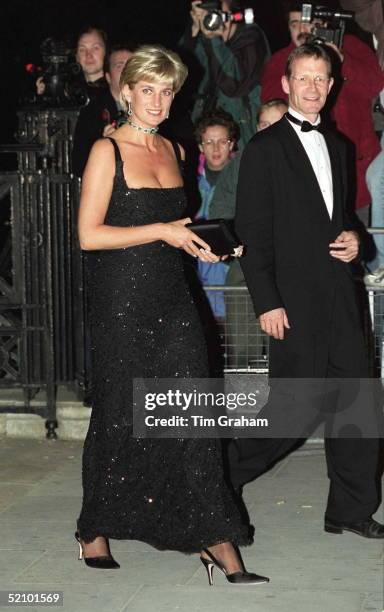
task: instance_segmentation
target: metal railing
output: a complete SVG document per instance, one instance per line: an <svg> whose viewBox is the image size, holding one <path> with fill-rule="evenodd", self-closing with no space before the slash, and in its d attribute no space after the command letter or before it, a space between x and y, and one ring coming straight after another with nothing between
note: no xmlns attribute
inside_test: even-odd
<svg viewBox="0 0 384 612"><path fill-rule="evenodd" d="M56 385L80 380L84 370L83 337L75 334L83 322L82 289L82 264L73 229L80 181L70 174L71 162L70 158L72 135L78 112L74 109L28 109L19 112L18 144L0 146L0 153L17 154L17 170L0 174L0 369L0 388L19 388L23 390L24 402L23 411L32 412L30 401L40 388L46 393L45 407L39 411L45 417L48 437L56 437Z"/></svg>
<svg viewBox="0 0 384 612"><path fill-rule="evenodd" d="M232 373L236 372L240 373L244 372L267 373L269 364L269 338L261 329L254 313L251 299L246 286L233 287L225 286L205 286L204 289L212 304L215 305L215 299L222 301L224 296L225 310L225 315L217 319L219 337L225 372ZM384 288L379 289L367 287L368 305L364 313L366 343L373 371L384 379L384 364L383 360L384 352Z"/></svg>

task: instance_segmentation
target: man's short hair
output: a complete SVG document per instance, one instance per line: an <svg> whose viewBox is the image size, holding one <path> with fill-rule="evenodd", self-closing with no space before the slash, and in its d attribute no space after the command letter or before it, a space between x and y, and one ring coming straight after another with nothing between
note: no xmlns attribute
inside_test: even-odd
<svg viewBox="0 0 384 612"><path fill-rule="evenodd" d="M224 127L228 130L228 136L231 141L235 142L239 139L240 133L239 126L234 120L231 114L218 107L210 112L206 113L199 118L195 124L195 130L194 130L196 139L199 144L202 143L203 135L207 128L218 125Z"/></svg>
<svg viewBox="0 0 384 612"><path fill-rule="evenodd" d="M289 19L289 13L292 12L302 12L302 2L298 2L294 0L286 0L283 4L283 6L284 14L287 20Z"/></svg>
<svg viewBox="0 0 384 612"><path fill-rule="evenodd" d="M103 42L106 49L107 49L108 45L108 37L106 32L102 29L96 26L92 25L86 25L79 31L76 40L76 46L75 44L76 48L80 39L84 34L88 34L93 32L97 32L98 36L99 35Z"/></svg>
<svg viewBox="0 0 384 612"><path fill-rule="evenodd" d="M257 114L257 122L259 122L260 115L266 110L270 109L271 108L283 106L288 110L288 105L286 101L282 98L275 98L269 100L260 106L258 111Z"/></svg>
<svg viewBox="0 0 384 612"><path fill-rule="evenodd" d="M328 67L328 76L330 77L332 74L332 64L330 56L323 45L312 43L307 43L299 46L292 50L288 57L286 64L285 71L285 76L289 78L292 73L292 65L295 60L303 58L308 58L323 59L327 63Z"/></svg>
<svg viewBox="0 0 384 612"><path fill-rule="evenodd" d="M131 41L126 41L128 42L116 43L109 47L108 52L105 58L104 67L105 72L110 72L110 59L112 54L116 52L122 51L126 51L132 53L136 50L138 46L135 42Z"/></svg>

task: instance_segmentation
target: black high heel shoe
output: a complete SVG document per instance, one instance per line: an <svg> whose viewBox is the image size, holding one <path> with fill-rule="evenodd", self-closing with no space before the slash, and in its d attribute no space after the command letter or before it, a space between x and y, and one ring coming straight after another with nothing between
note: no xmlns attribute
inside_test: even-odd
<svg viewBox="0 0 384 612"><path fill-rule="evenodd" d="M106 555L94 557L89 557L87 558L83 556L83 548L80 540L80 536L78 530L74 534L79 546L79 555L78 559L80 560L84 559L86 565L93 568L104 569L113 569L121 567L113 558L111 555Z"/></svg>
<svg viewBox="0 0 384 612"><path fill-rule="evenodd" d="M228 574L225 568L214 556L208 549L204 549L204 552L208 555L210 559L200 557L201 561L206 569L210 586L213 586L213 569L215 565L225 576L228 582L235 584L250 585L260 584L269 582L269 578L245 571L238 571Z"/></svg>

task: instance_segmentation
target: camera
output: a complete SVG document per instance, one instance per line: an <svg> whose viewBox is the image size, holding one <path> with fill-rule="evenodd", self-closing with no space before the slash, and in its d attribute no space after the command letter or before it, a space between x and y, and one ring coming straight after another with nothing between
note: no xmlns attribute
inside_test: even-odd
<svg viewBox="0 0 384 612"><path fill-rule="evenodd" d="M243 22L247 25L254 24L254 13L252 8L246 8L243 10L235 10L230 12L222 11L220 1L204 1L199 4L199 7L207 11L207 15L203 18L203 24L206 30L211 31L215 31L221 28L225 23L230 21L237 23Z"/></svg>
<svg viewBox="0 0 384 612"><path fill-rule="evenodd" d="M341 49L346 25L346 21L350 20L354 18L354 12L340 12L331 10L326 7L319 5L314 6L308 3L302 5L302 16L301 21L305 23L311 23L316 19L327 24L315 24L311 33L307 38L307 42L312 42L321 44L326 43L332 43Z"/></svg>
<svg viewBox="0 0 384 612"><path fill-rule="evenodd" d="M77 63L71 50L67 48L64 42L56 40L53 38L46 38L40 46L40 51L43 61L43 68L36 71L30 63L26 69L35 79L42 76L45 87L44 93L40 96L30 95L25 98L24 102L29 103L37 103L42 106L49 107L74 107L86 105L88 101L86 85L81 66Z"/></svg>

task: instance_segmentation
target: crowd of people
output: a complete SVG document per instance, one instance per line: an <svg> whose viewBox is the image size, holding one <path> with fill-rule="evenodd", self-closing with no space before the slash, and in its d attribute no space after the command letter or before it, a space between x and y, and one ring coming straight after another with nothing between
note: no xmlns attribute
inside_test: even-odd
<svg viewBox="0 0 384 612"><path fill-rule="evenodd" d="M79 216L79 237L87 272L93 384L92 413L83 454L83 502L75 536L88 567L118 569L109 547L109 538L142 540L160 548L199 553L211 585L214 566L223 572L229 582L239 584L265 584L269 578L245 570L237 547L251 543L251 530L241 509L242 488L287 452L318 417L318 405L310 406L310 395L298 396L294 380L332 378L340 380L340 404L326 407L325 421L329 436L325 442L330 487L323 529L329 533L348 531L370 539L384 538L384 526L372 518L379 504L379 436L346 435L336 430L343 396L342 381L369 376L350 263L358 257L361 241L354 214L365 224L384 224L383 155L372 117L373 106L384 87L384 76L374 50L355 36L346 33L341 46L310 40L314 23L302 22L301 4L290 3L286 13L291 43L271 56L266 35L258 25L225 20L217 30L207 29L207 8L194 0L191 4L191 23L179 45L198 60L202 75L191 112L198 163L196 171L200 201L193 217L198 220L231 219L246 250L241 260L213 253L209 244L191 230L183 181L186 153L182 145L191 135L165 137L173 130L160 128L170 116L173 101L186 79L188 70L177 54L158 45L121 45L107 50L105 34L92 26L79 35L76 55L90 88L89 102L80 112L74 140L74 173L83 178ZM185 274L182 252L197 260L197 270L203 285L247 286L255 309L243 315L247 326L270 337L270 375L276 379L263 412L279 423L278 435L263 439L233 439L224 451L218 439L139 439L132 436L133 384L134 378L203 379L210 375L203 331ZM241 355L241 343L230 305L222 294L211 305L217 321L225 316L234 345ZM384 287L384 247L379 236L376 255L365 281ZM220 0L221 10L228 14L239 6L238 0ZM373 394L364 396L365 414L376 414Z"/></svg>
<svg viewBox="0 0 384 612"><path fill-rule="evenodd" d="M275 120L280 118L279 111L287 101L287 96L282 89L281 75L290 52L308 40L314 25L327 26L317 19L310 23L301 21L301 3L289 1L284 6L291 42L271 56L267 37L257 24L234 23L229 20L216 30L207 30L203 23L208 11L196 0L191 3L191 21L179 43L179 49L186 58L193 56L192 71L197 83L188 118L183 120L181 132L177 121L161 128L163 135L172 135L186 147L188 175L198 182L199 202L191 204L191 213L202 217L202 206L205 218L233 218L236 189L236 181L240 155L235 155L235 161L222 173L225 163L219 168L212 169L212 162L208 160L208 178L206 152L201 150L201 137L192 146L199 122L218 112L228 113L237 127L236 141L227 146L231 154L234 145L239 153L255 132L264 126L257 121L262 105L271 104L276 109ZM375 128L372 111L374 103L383 99L384 77L375 50L355 35L345 33L340 50L332 43L326 43L334 64L335 84L323 113L323 120L329 121L345 139L349 151L348 158L349 206L360 218L364 226L382 227L384 223L382 186L383 178L383 157L379 131ZM76 45L76 58L82 68L87 85L89 103L81 109L74 137L73 156L73 172L81 178L92 145L98 138L110 135L124 119L125 115L120 99L119 79L124 64L138 45L128 42L108 47L107 34L98 28L90 26L80 32ZM366 264L365 280L370 286L384 287L384 250L382 233L374 236L376 252ZM239 262L227 262L221 271L215 270L215 284L223 283L230 269L239 269ZM231 0L222 0L221 10L228 12L242 4ZM223 312L223 298L217 300L217 312ZM39 79L37 85L39 94L44 91L44 83ZM281 100L281 105L275 105L273 100ZM198 144L200 151L200 157L195 153Z"/></svg>

